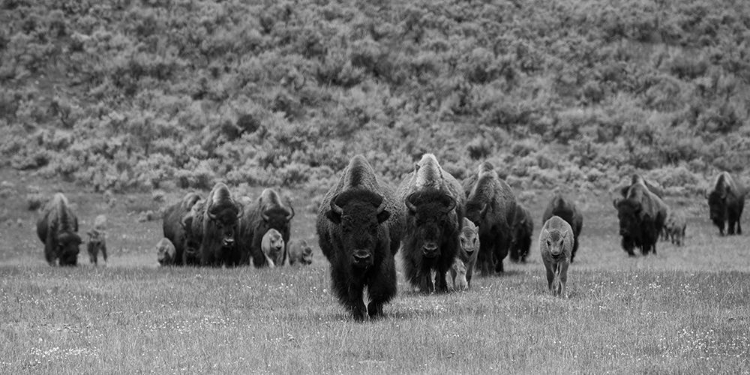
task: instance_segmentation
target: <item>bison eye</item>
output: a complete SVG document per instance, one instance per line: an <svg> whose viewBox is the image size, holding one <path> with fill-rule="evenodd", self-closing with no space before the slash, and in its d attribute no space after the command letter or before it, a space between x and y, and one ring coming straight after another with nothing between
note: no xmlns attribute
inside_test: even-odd
<svg viewBox="0 0 750 375"><path fill-rule="evenodd" d="M474 238L473 240L473 244L476 245L477 241L477 238Z"/></svg>
<svg viewBox="0 0 750 375"><path fill-rule="evenodd" d="M550 240L546 240L547 247L551 247L551 245L552 245Z"/></svg>

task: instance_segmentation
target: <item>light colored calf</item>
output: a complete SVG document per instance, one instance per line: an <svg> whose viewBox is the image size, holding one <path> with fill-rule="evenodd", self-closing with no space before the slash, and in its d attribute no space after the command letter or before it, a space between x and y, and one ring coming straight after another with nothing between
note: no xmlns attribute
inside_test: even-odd
<svg viewBox="0 0 750 375"><path fill-rule="evenodd" d="M568 294L566 289L567 279L567 270L570 263L571 255L574 242L574 236L573 231L569 224L561 218L557 216L553 216L544 223L539 239L541 256L546 269L548 288L552 291L553 295L561 295L568 299Z"/></svg>

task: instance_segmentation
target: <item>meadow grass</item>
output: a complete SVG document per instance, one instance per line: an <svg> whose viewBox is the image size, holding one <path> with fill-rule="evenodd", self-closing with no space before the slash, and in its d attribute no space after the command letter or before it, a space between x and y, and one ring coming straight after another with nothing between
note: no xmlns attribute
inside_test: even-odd
<svg viewBox="0 0 750 375"><path fill-rule="evenodd" d="M660 241L657 256L629 258L619 247L616 216L607 196L578 196L585 218L579 253L569 272L570 300L553 297L547 288L537 246L538 221L531 256L526 264L507 263L505 276L475 279L471 291L439 295L422 295L411 292L399 269L399 295L385 307L385 318L361 323L352 320L331 294L327 263L317 248L312 266L251 269L157 268L153 246L161 236L161 222L139 222L120 205L106 211L99 195L70 190L65 193L78 205L84 233L99 212L109 212L111 258L108 267L93 267L82 253L77 268L53 268L46 265L32 224L36 214L24 210L21 203L8 201L9 211L18 218L0 226L0 373L499 373L750 373L750 265L746 236L723 237L710 225L702 201L688 207L691 215L686 246L678 247ZM314 240L314 213L300 208L294 220L293 236ZM527 204L539 222L550 192L540 192ZM302 208L306 199L302 193L294 203ZM175 201L182 193L175 192L166 202ZM144 200L150 197L133 195L133 199Z"/></svg>

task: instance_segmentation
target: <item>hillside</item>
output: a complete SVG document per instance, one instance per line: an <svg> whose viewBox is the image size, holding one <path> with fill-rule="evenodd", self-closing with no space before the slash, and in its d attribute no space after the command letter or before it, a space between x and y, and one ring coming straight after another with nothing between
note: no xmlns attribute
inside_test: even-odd
<svg viewBox="0 0 750 375"><path fill-rule="evenodd" d="M499 165L515 188L546 188L563 183L579 188L604 189L637 168L678 194L696 192L717 169L744 173L750 149L750 2L738 0L641 1L603 2L591 0L481 1L244 1L146 0L139 1L3 0L0 11L0 149L2 166L81 183L96 191L147 189L173 184L182 187L208 188L219 178L233 184L294 186L317 190L324 188L354 153L364 153L379 172L396 182L424 152L434 152L449 171L460 177L486 157Z"/></svg>

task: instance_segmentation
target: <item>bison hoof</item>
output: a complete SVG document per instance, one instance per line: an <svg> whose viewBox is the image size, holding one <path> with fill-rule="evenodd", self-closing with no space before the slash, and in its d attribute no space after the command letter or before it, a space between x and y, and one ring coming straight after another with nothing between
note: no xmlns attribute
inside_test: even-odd
<svg viewBox="0 0 750 375"><path fill-rule="evenodd" d="M375 318L379 317L383 315L383 305L374 302L370 302L368 305L368 314L370 318Z"/></svg>

